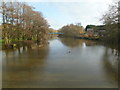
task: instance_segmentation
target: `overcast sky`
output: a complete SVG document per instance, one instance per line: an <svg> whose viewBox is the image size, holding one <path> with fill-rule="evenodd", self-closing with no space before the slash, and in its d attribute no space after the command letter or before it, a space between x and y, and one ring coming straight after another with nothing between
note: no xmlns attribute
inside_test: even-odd
<svg viewBox="0 0 120 90"><path fill-rule="evenodd" d="M89 24L99 25L102 24L99 20L102 15L107 9L109 5L110 4L111 4L113 0L18 0L21 1L25 1L30 5L36 8L34 9L37 11L38 11L42 12L43 16L47 19L48 22L51 27L51 28L58 29L67 24L69 24L73 23L73 24L77 23L81 23L84 27Z"/></svg>

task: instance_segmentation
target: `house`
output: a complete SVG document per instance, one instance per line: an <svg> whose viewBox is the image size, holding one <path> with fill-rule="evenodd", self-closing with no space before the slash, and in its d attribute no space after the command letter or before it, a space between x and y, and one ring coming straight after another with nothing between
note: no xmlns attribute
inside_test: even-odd
<svg viewBox="0 0 120 90"><path fill-rule="evenodd" d="M100 29L98 32L99 36L104 36L106 31L105 29Z"/></svg>
<svg viewBox="0 0 120 90"><path fill-rule="evenodd" d="M87 25L85 31L86 29L87 34L90 36L104 36L106 31L105 26L106 25L96 25L98 26L92 25Z"/></svg>
<svg viewBox="0 0 120 90"><path fill-rule="evenodd" d="M87 28L86 33L87 31L88 36L93 36L94 34L94 29L90 28Z"/></svg>

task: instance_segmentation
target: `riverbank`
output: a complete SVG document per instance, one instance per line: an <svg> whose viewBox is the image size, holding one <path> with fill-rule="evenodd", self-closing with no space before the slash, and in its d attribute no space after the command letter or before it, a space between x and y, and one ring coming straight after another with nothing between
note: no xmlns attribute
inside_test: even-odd
<svg viewBox="0 0 120 90"><path fill-rule="evenodd" d="M18 40L20 41L15 41L11 43L6 45L3 43L0 45L2 46L2 50L13 49L15 48L19 48L23 46L27 46L31 48L33 47L31 47L33 44L37 49L37 46L40 47L42 47L50 43L46 42L48 43L43 43L43 44L39 42L38 42L35 40ZM2 42L3 42L3 41L2 40ZM35 45L36 45L36 46L35 46Z"/></svg>
<svg viewBox="0 0 120 90"><path fill-rule="evenodd" d="M101 39L97 36L86 37L74 36L70 36L58 35L58 37L62 37L67 38L65 37L73 38L80 39L93 40L99 40Z"/></svg>
<svg viewBox="0 0 120 90"><path fill-rule="evenodd" d="M86 37L68 37L60 35L60 36L57 37L64 38L70 38L77 39L90 40L95 41L101 43L101 44L106 46L110 46L110 48L118 50L120 53L120 48L118 42L117 44L115 43L111 43L109 40L108 42L103 40L100 38L88 37L90 38Z"/></svg>
<svg viewBox="0 0 120 90"><path fill-rule="evenodd" d="M35 40L17 40L12 43L8 45L4 45L4 40L0 40L2 47L3 50L7 49L11 49L18 48L22 46L30 46L34 44L37 44L39 48L40 47L43 47L45 45L43 44L37 43L37 41ZM113 44L105 42L103 40L96 38L94 38L90 37L92 38L78 37L73 37L59 36L55 36L53 37L49 37L49 39L52 38L56 37L63 38L73 38L74 40L77 39L87 40L91 40L91 42L94 41L101 43L101 44L106 46L110 46L110 48L118 50L120 53L120 49L118 45L117 44ZM73 42L74 42L74 41L73 40ZM48 43L47 42L47 44L48 44ZM36 46L35 45L35 47L36 47Z"/></svg>

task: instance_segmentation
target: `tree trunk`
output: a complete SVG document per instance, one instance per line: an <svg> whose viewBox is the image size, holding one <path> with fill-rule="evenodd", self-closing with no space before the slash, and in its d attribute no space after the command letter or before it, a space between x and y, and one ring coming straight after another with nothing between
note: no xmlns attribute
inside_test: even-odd
<svg viewBox="0 0 120 90"><path fill-rule="evenodd" d="M5 37L5 43L6 45L10 43L9 42L8 37Z"/></svg>

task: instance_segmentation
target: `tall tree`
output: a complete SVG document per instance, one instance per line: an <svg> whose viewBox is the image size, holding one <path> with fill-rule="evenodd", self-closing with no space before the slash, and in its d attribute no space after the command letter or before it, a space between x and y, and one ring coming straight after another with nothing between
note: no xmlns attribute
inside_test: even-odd
<svg viewBox="0 0 120 90"><path fill-rule="evenodd" d="M120 8L119 10L120 6L119 3L120 5L120 1L116 2L114 4L110 5L108 11L103 15L101 20L104 22L102 23L106 25L106 34L104 38L103 39L103 40L110 41L113 43L119 43L120 41L120 37L119 39L120 33L119 21L120 17Z"/></svg>
<svg viewBox="0 0 120 90"><path fill-rule="evenodd" d="M17 39L18 40L29 40L27 39L32 40L36 40L40 42L41 44L47 41L48 29L48 24L46 20L43 16L41 12L34 11L34 8L30 6L25 3L17 2L5 2L3 1L0 7L1 12L3 21L2 25L3 37L5 41L5 44L9 44Z"/></svg>

